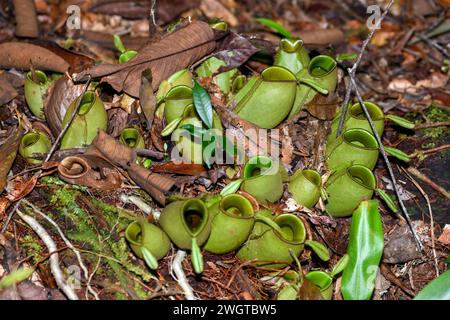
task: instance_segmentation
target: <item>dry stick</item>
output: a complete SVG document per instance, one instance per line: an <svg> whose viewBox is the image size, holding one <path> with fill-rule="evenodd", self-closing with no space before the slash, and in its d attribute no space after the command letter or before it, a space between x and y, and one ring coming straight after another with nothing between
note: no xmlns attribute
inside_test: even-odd
<svg viewBox="0 0 450 320"><path fill-rule="evenodd" d="M450 193L442 187L437 184L428 177L420 172L420 171L413 167L410 167L406 170L410 173L415 176L422 181L428 184L429 184L430 187L434 189L440 193L449 200L450 200Z"/></svg>
<svg viewBox="0 0 450 320"><path fill-rule="evenodd" d="M418 124L414 126L414 130L420 129L424 129L437 127L450 126L450 121L445 121L447 122L438 122L428 123Z"/></svg>
<svg viewBox="0 0 450 320"><path fill-rule="evenodd" d="M68 121L59 134L57 138L53 144L44 161L44 162L48 162L52 156L58 146L60 141L68 129L76 115L80 106L82 99L79 99L77 105ZM16 203L6 220L0 232L2 235L6 230L14 214L19 207L23 199L19 199ZM81 94L81 97L86 92L91 82L91 77L92 76L88 75L88 80ZM40 176L43 170L41 169L34 175Z"/></svg>
<svg viewBox="0 0 450 320"><path fill-rule="evenodd" d="M367 38L363 43L357 59L352 67L349 72L349 76L355 76L357 69L362 59L362 57L376 30L379 29L383 20L389 11L395 0L391 0L378 20L376 24L371 30ZM347 88L346 93L342 107L342 111L336 135L337 138L341 133L345 118L347 110L347 106L349 102L352 89L353 91L353 85L350 81Z"/></svg>
<svg viewBox="0 0 450 320"><path fill-rule="evenodd" d="M151 3L150 13L149 18L149 32L150 38L155 36L157 30L156 23L156 0L152 0Z"/></svg>
<svg viewBox="0 0 450 320"><path fill-rule="evenodd" d="M369 113L363 101L358 89L354 76L350 72L350 79L355 91L357 99L370 125L374 135L378 143L380 151L386 164L393 186L401 208L405 218L412 233L415 239L417 247L419 249L419 253L423 251L423 246L412 224L406 208L401 198L399 190L397 186L397 182L392 168L380 137L373 122Z"/></svg>
<svg viewBox="0 0 450 320"><path fill-rule="evenodd" d="M435 266L436 273L436 277L438 277L439 273L438 260L436 252L435 243L434 222L433 213L429 198L428 196L423 189L416 180L412 178L410 174L403 167L402 169L410 181L412 182L422 195L426 201L430 217L431 241L432 245L432 249Z"/></svg>
<svg viewBox="0 0 450 320"><path fill-rule="evenodd" d="M89 273L87 268L82 259L80 253L66 237L61 229L55 221L49 217L44 213L37 207L25 199L22 201L27 205L31 207L34 211L40 215L45 219L52 225L54 226L60 235L67 247L73 251L76 256L81 268L82 268L85 277L87 281L90 279ZM88 291L93 295L96 300L100 300L97 294L92 288L88 282L87 287Z"/></svg>
<svg viewBox="0 0 450 320"><path fill-rule="evenodd" d="M44 228L32 217L25 214L18 209L16 211L20 218L26 222L41 239L44 243L51 254L49 259L51 271L59 288L64 292L68 299L73 300L79 300L77 295L67 282L59 265L59 257L58 253L54 253L57 249L56 244Z"/></svg>
<svg viewBox="0 0 450 320"><path fill-rule="evenodd" d="M450 144L446 144L438 147L424 150L417 150L414 152L408 155L410 158L414 158L419 156L419 155L423 154L425 155L434 153L440 151L445 150L450 148Z"/></svg>

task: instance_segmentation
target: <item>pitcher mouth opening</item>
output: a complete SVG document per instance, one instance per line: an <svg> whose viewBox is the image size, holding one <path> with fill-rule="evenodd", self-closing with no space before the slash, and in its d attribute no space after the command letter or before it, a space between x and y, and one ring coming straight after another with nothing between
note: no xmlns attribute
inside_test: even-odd
<svg viewBox="0 0 450 320"><path fill-rule="evenodd" d="M169 91L166 95L165 99L166 101L171 100L181 100L192 99L193 93L193 91L191 87L184 85L178 85L180 86L176 86L169 90Z"/></svg>
<svg viewBox="0 0 450 320"><path fill-rule="evenodd" d="M285 38L280 41L280 45L283 51L287 52L288 53L293 53L295 52L304 46L304 41L301 39L297 38L293 39L289 39Z"/></svg>
<svg viewBox="0 0 450 320"><path fill-rule="evenodd" d="M358 184L369 190L374 190L376 186L376 180L371 170L366 167L362 165L354 165L348 168L347 169L347 173L351 179L357 183Z"/></svg>
<svg viewBox="0 0 450 320"><path fill-rule="evenodd" d="M48 80L48 79L45 73L41 71L37 70L34 71L34 72L37 82L33 80L33 75L31 71L27 73L27 79L28 79L39 85L41 85L45 84Z"/></svg>
<svg viewBox="0 0 450 320"><path fill-rule="evenodd" d="M94 104L96 99L96 95L94 92L90 91L88 91L82 96L80 104L78 111L78 115L82 116L86 114L90 111Z"/></svg>
<svg viewBox="0 0 450 320"><path fill-rule="evenodd" d="M254 217L254 212L253 207L249 200L242 196L237 194L231 194L226 196L221 200L219 205L222 212L227 215L234 218L246 219L250 219Z"/></svg>
<svg viewBox="0 0 450 320"><path fill-rule="evenodd" d="M30 132L23 136L22 140L22 144L24 148L28 148L35 144L39 141L40 137L40 136L38 133L34 132Z"/></svg>
<svg viewBox="0 0 450 320"><path fill-rule="evenodd" d="M248 161L244 167L243 175L244 179L255 179L263 175L272 175L276 173L274 169L275 166L273 161L271 158L264 156L255 156Z"/></svg>
<svg viewBox="0 0 450 320"><path fill-rule="evenodd" d="M320 187L322 182L320 174L317 171L313 170L303 170L303 173L302 173L309 182L318 187Z"/></svg>
<svg viewBox="0 0 450 320"><path fill-rule="evenodd" d="M322 55L321 55L314 57L310 62L310 63L308 67L308 71L311 76L318 78L323 77L329 74L337 67L337 63L335 60L328 56Z"/></svg>
<svg viewBox="0 0 450 320"><path fill-rule="evenodd" d="M128 147L133 148L138 144L140 136L138 130L134 128L125 128L122 132L121 137L120 135L121 142L128 146Z"/></svg>
<svg viewBox="0 0 450 320"><path fill-rule="evenodd" d="M372 120L381 120L384 118L384 114L380 107L377 105L373 103L368 101L364 101L364 104ZM349 111L351 116L359 120L363 120L366 119L364 112L361 106L358 101L358 103L356 103L351 106Z"/></svg>
<svg viewBox="0 0 450 320"><path fill-rule="evenodd" d="M344 132L343 136L344 142L353 146L360 149L371 150L378 149L378 143L373 135L369 131L362 129L354 128L356 129L349 129Z"/></svg>
<svg viewBox="0 0 450 320"><path fill-rule="evenodd" d="M304 244L303 243L306 237L306 232L305 227L302 221L297 217L291 214L283 214L278 216L274 221L281 227L282 234L276 231L275 232L280 240L289 244L296 245Z"/></svg>
<svg viewBox="0 0 450 320"><path fill-rule="evenodd" d="M182 208L183 220L183 224L189 234L194 237L201 233L205 227L207 223L208 217L207 209L203 202L195 199L191 199L186 201Z"/></svg>
<svg viewBox="0 0 450 320"><path fill-rule="evenodd" d="M125 232L126 238L131 244L136 245L141 245L142 241L142 237L144 236L144 232L141 227L140 223L137 221L133 221L127 228Z"/></svg>

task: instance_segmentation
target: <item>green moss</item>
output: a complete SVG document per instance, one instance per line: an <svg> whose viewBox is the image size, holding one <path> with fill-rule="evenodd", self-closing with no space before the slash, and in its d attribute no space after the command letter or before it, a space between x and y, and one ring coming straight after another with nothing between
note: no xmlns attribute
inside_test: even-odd
<svg viewBox="0 0 450 320"><path fill-rule="evenodd" d="M30 235L25 235L22 239L19 246L25 250L27 256L32 255L32 262L35 264L42 260L44 257L43 253L45 249L39 244L37 239Z"/></svg>
<svg viewBox="0 0 450 320"><path fill-rule="evenodd" d="M430 107L424 110L424 114L426 118L426 123L445 122L450 120L450 111L439 107L432 104ZM441 137L446 137L449 135L447 127L443 126L443 127L428 128L423 130L423 135L426 137L435 139ZM422 118L414 122L417 124L425 123ZM412 114L417 115L418 114Z"/></svg>

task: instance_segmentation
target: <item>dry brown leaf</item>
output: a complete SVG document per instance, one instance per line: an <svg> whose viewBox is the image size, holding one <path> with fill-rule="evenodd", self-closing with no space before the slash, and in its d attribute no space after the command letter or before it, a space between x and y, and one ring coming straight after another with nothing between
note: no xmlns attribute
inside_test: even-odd
<svg viewBox="0 0 450 320"><path fill-rule="evenodd" d="M172 188L176 181L169 177L155 173L145 168L134 163L132 163L127 171L130 177L134 182L148 193L155 200L161 205L165 205L165 194Z"/></svg>
<svg viewBox="0 0 450 320"><path fill-rule="evenodd" d="M443 229L442 233L437 240L443 244L446 245L450 245L450 224L446 224Z"/></svg>
<svg viewBox="0 0 450 320"><path fill-rule="evenodd" d="M152 86L152 78L151 69L147 69L143 71L141 78L141 83L139 91L139 100L141 107L143 113L146 119L147 123L147 129L150 129L152 127L153 121L155 114L157 103Z"/></svg>
<svg viewBox="0 0 450 320"><path fill-rule="evenodd" d="M220 1L216 0L202 0L201 3L200 8L207 17L211 18L220 17L223 21L227 22L230 26L234 27L238 25L238 20L233 13L230 12L227 7L224 6Z"/></svg>
<svg viewBox="0 0 450 320"><path fill-rule="evenodd" d="M154 166L152 169L153 172L164 173L170 173L186 175L190 175L194 176L199 175L207 171L204 166L199 164L181 163L177 164L172 162L168 162L161 165Z"/></svg>
<svg viewBox="0 0 450 320"><path fill-rule="evenodd" d="M1 106L7 103L16 97L18 93L17 92L11 84L3 77L3 73L1 74L0 75L0 106Z"/></svg>
<svg viewBox="0 0 450 320"><path fill-rule="evenodd" d="M8 189L10 189L6 197L9 201L14 202L15 202L21 199L29 194L34 188L36 184L39 177L39 176L40 175L36 174L30 179L24 179L23 176L15 178L13 181L9 182L7 190ZM12 186L11 188L9 187Z"/></svg>
<svg viewBox="0 0 450 320"><path fill-rule="evenodd" d="M22 137L24 133L24 130L20 124L19 127L14 129L12 133L8 135L8 136L0 147L0 193L3 191L7 183L7 177L13 163L16 157L18 148Z"/></svg>
<svg viewBox="0 0 450 320"><path fill-rule="evenodd" d="M22 70L28 70L32 67L36 69L47 71L52 71L62 73L66 72L69 68L69 63L59 56L49 50L37 45L19 42L8 42L0 44L0 68L7 69L15 68Z"/></svg>
<svg viewBox="0 0 450 320"><path fill-rule="evenodd" d="M306 279L303 279L303 283L298 293L298 299L301 300L323 300L323 298L319 288L314 284L310 281Z"/></svg>
<svg viewBox="0 0 450 320"><path fill-rule="evenodd" d="M120 92L123 91L134 97L138 98L142 72L146 69L150 68L152 72L152 87L157 89L161 82L175 72L187 67L213 51L215 47L215 38L213 30L207 23L197 21L167 36L158 42L150 44L142 49L137 56L126 63L120 65L104 64L95 66L92 68L82 72L75 76L76 81L85 81L90 74L93 78L105 77L102 81L109 83L116 90Z"/></svg>
<svg viewBox="0 0 450 320"><path fill-rule="evenodd" d="M62 121L69 106L78 96L82 94L84 88L84 84L74 84L72 80L66 73L65 75L54 82L49 89L44 101L44 113L48 124L53 134L57 136L62 128Z"/></svg>

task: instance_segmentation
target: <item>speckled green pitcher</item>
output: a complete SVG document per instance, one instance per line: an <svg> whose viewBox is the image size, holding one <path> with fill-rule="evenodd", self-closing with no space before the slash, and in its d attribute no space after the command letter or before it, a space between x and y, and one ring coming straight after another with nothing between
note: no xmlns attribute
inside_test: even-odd
<svg viewBox="0 0 450 320"><path fill-rule="evenodd" d="M144 140L138 129L131 127L123 129L120 135L120 142L130 148L145 148L145 145Z"/></svg>
<svg viewBox="0 0 450 320"><path fill-rule="evenodd" d="M274 65L279 66L286 68L292 72L292 73L296 74L305 68L309 66L310 60L309 55L307 50L304 46L304 41L298 38L290 39L285 38L280 41L279 47L274 58Z"/></svg>
<svg viewBox="0 0 450 320"><path fill-rule="evenodd" d="M265 69L260 76L253 76L236 95L231 104L237 103L234 112L244 119L256 125L261 128L273 128L282 122L290 112L294 102L296 93L296 78L294 74L287 69L279 66L273 66Z"/></svg>
<svg viewBox="0 0 450 320"><path fill-rule="evenodd" d="M41 71L37 70L33 73L35 74L36 81L33 80L33 76L31 71L27 73L24 85L24 92L26 101L33 115L42 120L45 120L45 117L43 109L43 103L44 97L48 89L53 82L49 79L48 79L45 73Z"/></svg>
<svg viewBox="0 0 450 320"><path fill-rule="evenodd" d="M212 219L211 226L211 234L204 248L208 251L217 254L222 254L230 252L240 247L247 239L254 225L254 213L252 205L248 199L238 194L231 194L226 196L219 202L213 205L209 210Z"/></svg>
<svg viewBox="0 0 450 320"><path fill-rule="evenodd" d="M52 144L49 137L43 132L38 130L34 130L25 134L22 138L19 147L19 151L20 155L26 159L28 163L33 164L38 164L42 163L42 160L34 159L32 158L33 154L37 153L46 154L50 149Z"/></svg>
<svg viewBox="0 0 450 320"><path fill-rule="evenodd" d="M281 172L282 168L279 168L283 165L278 162L275 162L271 159L265 156L257 156L250 159L245 165L243 171L243 181L241 185L241 190L247 192L256 198L260 203L265 204L269 202L273 203L277 201L282 197L283 191L283 178Z"/></svg>
<svg viewBox="0 0 450 320"><path fill-rule="evenodd" d="M327 144L326 156L327 156L326 162L329 170L337 170L356 164L363 165L372 170L374 168L378 158L379 153L378 148L378 144L375 137L368 131L364 129L355 128L346 130L335 142L329 145Z"/></svg>
<svg viewBox="0 0 450 320"><path fill-rule="evenodd" d="M141 219L138 219L130 224L125 231L125 237L134 253L140 258L143 259L145 254L150 253L153 258L156 261L162 258L166 255L170 248L171 243L165 232L158 227ZM156 265L154 269L158 268L156 263ZM147 249L147 252L142 252Z"/></svg>
<svg viewBox="0 0 450 320"><path fill-rule="evenodd" d="M304 248L304 243L306 234L304 224L298 217L293 214L282 214L274 218L269 210L263 212L259 212L256 216L257 221L254 229L248 240L238 252L237 257L243 260L258 260L254 264L267 266L273 268L281 268L293 262L293 258L288 250L293 250L294 255L298 257Z"/></svg>
<svg viewBox="0 0 450 320"><path fill-rule="evenodd" d="M364 129L372 133L373 133L372 129L359 103L355 103L349 106L347 112L344 122L342 132L348 129L352 129L357 128ZM364 101L364 105L365 105L373 121L378 134L381 136L383 134L384 126L384 114L382 109L376 104L368 101ZM333 120L331 128L331 132L327 139L327 144L333 143L336 139L336 134L341 114L340 111Z"/></svg>
<svg viewBox="0 0 450 320"><path fill-rule="evenodd" d="M312 208L318 201L320 197L321 191L321 176L317 171L313 170L299 170L290 178L289 187L289 191L292 195L295 201L299 204L303 206L308 208Z"/></svg>
<svg viewBox="0 0 450 320"><path fill-rule="evenodd" d="M289 114L289 118L291 118L298 114L305 105L312 101L315 96L319 93L324 95L328 94L336 89L337 81L337 62L332 58L325 55L320 55L311 59L310 64L295 75L300 83L297 88L296 97L292 110Z"/></svg>
<svg viewBox="0 0 450 320"><path fill-rule="evenodd" d="M77 106L79 100L81 99L80 105L72 122L63 137L61 143L61 149L66 149L83 147L90 144L96 136L99 129L107 130L108 117L103 103L94 91L88 91L73 101L69 106L63 119L62 126L63 128L70 119L72 114Z"/></svg>
<svg viewBox="0 0 450 320"><path fill-rule="evenodd" d="M326 211L331 215L335 217L343 217L350 216L358 206L363 199L370 199L372 196L376 185L376 181L375 177L370 169L362 165L354 165L347 168L342 169L332 174L329 178L326 184L325 189L328 194L328 198L325 205Z"/></svg>

